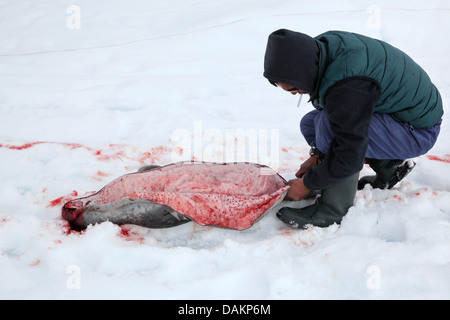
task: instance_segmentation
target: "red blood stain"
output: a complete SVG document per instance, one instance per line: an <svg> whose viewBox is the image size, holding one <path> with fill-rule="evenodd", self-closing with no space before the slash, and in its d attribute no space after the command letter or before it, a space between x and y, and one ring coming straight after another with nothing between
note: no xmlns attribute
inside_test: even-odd
<svg viewBox="0 0 450 320"><path fill-rule="evenodd" d="M180 154L183 152L182 148L177 148L173 149L168 147L161 146L151 147L149 151L144 152L132 157L127 156L124 149L128 145L110 144L103 149L95 149L85 145L77 143L49 142L37 141L39 142L28 142L22 145L0 144L0 148L4 148L12 150L25 150L40 144L55 144L64 146L73 150L76 149L85 149L89 151L100 161L107 161L119 159L128 159L132 161L138 161L140 165L149 164L155 164L161 161L161 156L169 154L173 152Z"/></svg>
<svg viewBox="0 0 450 320"><path fill-rule="evenodd" d="M37 258L37 259L29 264L31 266L38 266L41 262L39 258Z"/></svg>
<svg viewBox="0 0 450 320"><path fill-rule="evenodd" d="M138 160L141 165L142 163L142 165L146 163L148 163L148 161L152 159L152 153L150 152L145 152L141 154ZM153 164L153 162L150 163Z"/></svg>
<svg viewBox="0 0 450 320"><path fill-rule="evenodd" d="M92 177L93 180L99 181L104 180L102 179L106 177L109 176L109 174L102 171L97 171L97 173L93 176Z"/></svg>
<svg viewBox="0 0 450 320"><path fill-rule="evenodd" d="M166 154L170 154L173 151L172 148L162 146L159 146L155 147L151 147L149 151L143 153L139 156L137 160L141 165L146 164L156 164L160 163L161 159L161 155L162 156ZM179 153L181 149L176 149L175 151Z"/></svg>
<svg viewBox="0 0 450 320"><path fill-rule="evenodd" d="M73 234L80 235L84 233L86 231L81 231L73 230L70 226L70 225L67 221L63 221L65 222L61 229L64 235L68 235L66 236Z"/></svg>
<svg viewBox="0 0 450 320"><path fill-rule="evenodd" d="M426 187L425 187L419 191L414 192L407 194L403 195L405 196L397 195L393 195L392 198L401 201L405 199L409 199L418 197L423 195L424 193L425 195L430 193L430 190ZM436 196L438 195L438 192L434 191L431 191L431 195ZM387 197L386 199L388 199Z"/></svg>
<svg viewBox="0 0 450 320"><path fill-rule="evenodd" d="M52 207L59 206L64 202L66 202L78 196L78 192L75 190L74 189L70 195L63 196L53 200L46 206L48 207Z"/></svg>
<svg viewBox="0 0 450 320"><path fill-rule="evenodd" d="M290 236L292 235L292 231L288 230L285 230L281 228L278 229L283 232L280 233L280 235L285 236Z"/></svg>
<svg viewBox="0 0 450 320"><path fill-rule="evenodd" d="M127 241L131 241L138 242L139 244L143 244L146 242L140 233L126 226L120 226L121 230L119 234L119 236Z"/></svg>
<svg viewBox="0 0 450 320"><path fill-rule="evenodd" d="M1 147L6 148L13 150L22 150L30 148L38 144L44 143L42 142L33 142L31 143L26 143L22 145L18 146L14 145L0 145Z"/></svg>
<svg viewBox="0 0 450 320"><path fill-rule="evenodd" d="M107 177L108 175L108 174L102 171L97 171L97 176L103 177Z"/></svg>
<svg viewBox="0 0 450 320"><path fill-rule="evenodd" d="M183 148L181 147L175 147L172 151L178 155L182 155L183 153Z"/></svg>
<svg viewBox="0 0 450 320"><path fill-rule="evenodd" d="M445 155L442 157L437 156L433 155L427 155L426 157L430 160L443 162L446 163L450 163L450 155Z"/></svg>

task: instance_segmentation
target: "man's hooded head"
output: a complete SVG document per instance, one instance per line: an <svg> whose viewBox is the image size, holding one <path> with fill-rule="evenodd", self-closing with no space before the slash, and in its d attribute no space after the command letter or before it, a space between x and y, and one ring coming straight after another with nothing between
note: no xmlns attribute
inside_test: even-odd
<svg viewBox="0 0 450 320"><path fill-rule="evenodd" d="M318 74L319 52L319 48L315 39L305 34L285 29L280 29L269 35L265 56L264 67L264 75L274 86L276 82L283 83L309 93L314 92Z"/></svg>

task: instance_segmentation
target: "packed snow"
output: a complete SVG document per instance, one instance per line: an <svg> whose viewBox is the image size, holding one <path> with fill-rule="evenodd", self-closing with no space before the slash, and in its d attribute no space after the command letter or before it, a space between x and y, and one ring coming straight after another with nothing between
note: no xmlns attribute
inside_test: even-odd
<svg viewBox="0 0 450 320"><path fill-rule="evenodd" d="M445 40L450 26L450 3L446 1L360 1L240 0L218 1L203 0L181 1L112 0L107 2L80 0L0 0L0 299L450 299L450 148L447 103L450 97L450 47ZM415 159L416 168L392 190L374 190L369 186L357 192L355 203L339 226L293 230L270 213L247 230L240 231L201 226L194 222L168 229L150 229L129 225L121 227L108 222L91 226L84 232L71 231L61 216L61 206L68 200L90 194L122 175L134 172L147 163L163 165L184 160L227 162L254 162L270 166L287 180L292 179L299 166L307 157L309 148L299 132L299 120L312 108L305 97L297 109L298 98L272 86L262 77L264 53L268 34L280 28L297 30L314 36L331 29L357 32L384 40L404 50L426 70L441 93L446 111L439 140L428 154ZM374 173L366 166L360 175ZM310 200L292 205L304 206Z"/></svg>

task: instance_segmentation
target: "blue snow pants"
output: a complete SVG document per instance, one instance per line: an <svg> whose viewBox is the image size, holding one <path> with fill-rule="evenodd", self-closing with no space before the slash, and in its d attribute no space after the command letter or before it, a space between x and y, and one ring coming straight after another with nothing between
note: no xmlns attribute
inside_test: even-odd
<svg viewBox="0 0 450 320"><path fill-rule="evenodd" d="M374 113L369 128L369 140L366 158L381 159L399 159L403 160L417 157L427 153L434 146L440 131L440 127L442 120L433 127L425 129L412 128L408 123L395 121L389 114ZM330 145L334 138L334 135L331 129L326 110L313 110L305 115L300 122L300 129L302 134L309 145L314 146L323 153L326 153Z"/></svg>

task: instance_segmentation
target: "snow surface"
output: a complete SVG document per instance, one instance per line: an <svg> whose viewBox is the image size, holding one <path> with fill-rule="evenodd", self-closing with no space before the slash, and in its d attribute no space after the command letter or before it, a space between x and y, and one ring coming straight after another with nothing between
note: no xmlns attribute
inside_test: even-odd
<svg viewBox="0 0 450 320"><path fill-rule="evenodd" d="M372 190L369 186L357 193L355 204L339 226L293 230L278 220L273 212L243 232L201 226L191 223L170 229L152 230L134 226L121 227L108 223L92 226L85 233L69 232L66 223L60 219L60 209L64 201L96 191L111 181L146 164L165 164L182 160L226 161L251 160L272 166L286 179L292 179L301 162L306 159L308 148L298 129L299 119L312 108L305 98L297 109L297 98L271 86L262 76L264 54L268 33L280 28L288 28L314 35L333 29L351 31L382 39L404 50L423 66L441 92L445 106L450 97L450 48L448 41L450 6L448 1L393 1L205 0L129 1L47 0L0 0L0 299L411 299L450 299L450 163L448 114L444 115L440 139L429 154L415 159L417 166L406 179L391 190ZM260 153L255 159L255 136ZM366 166L361 174L373 172Z"/></svg>

